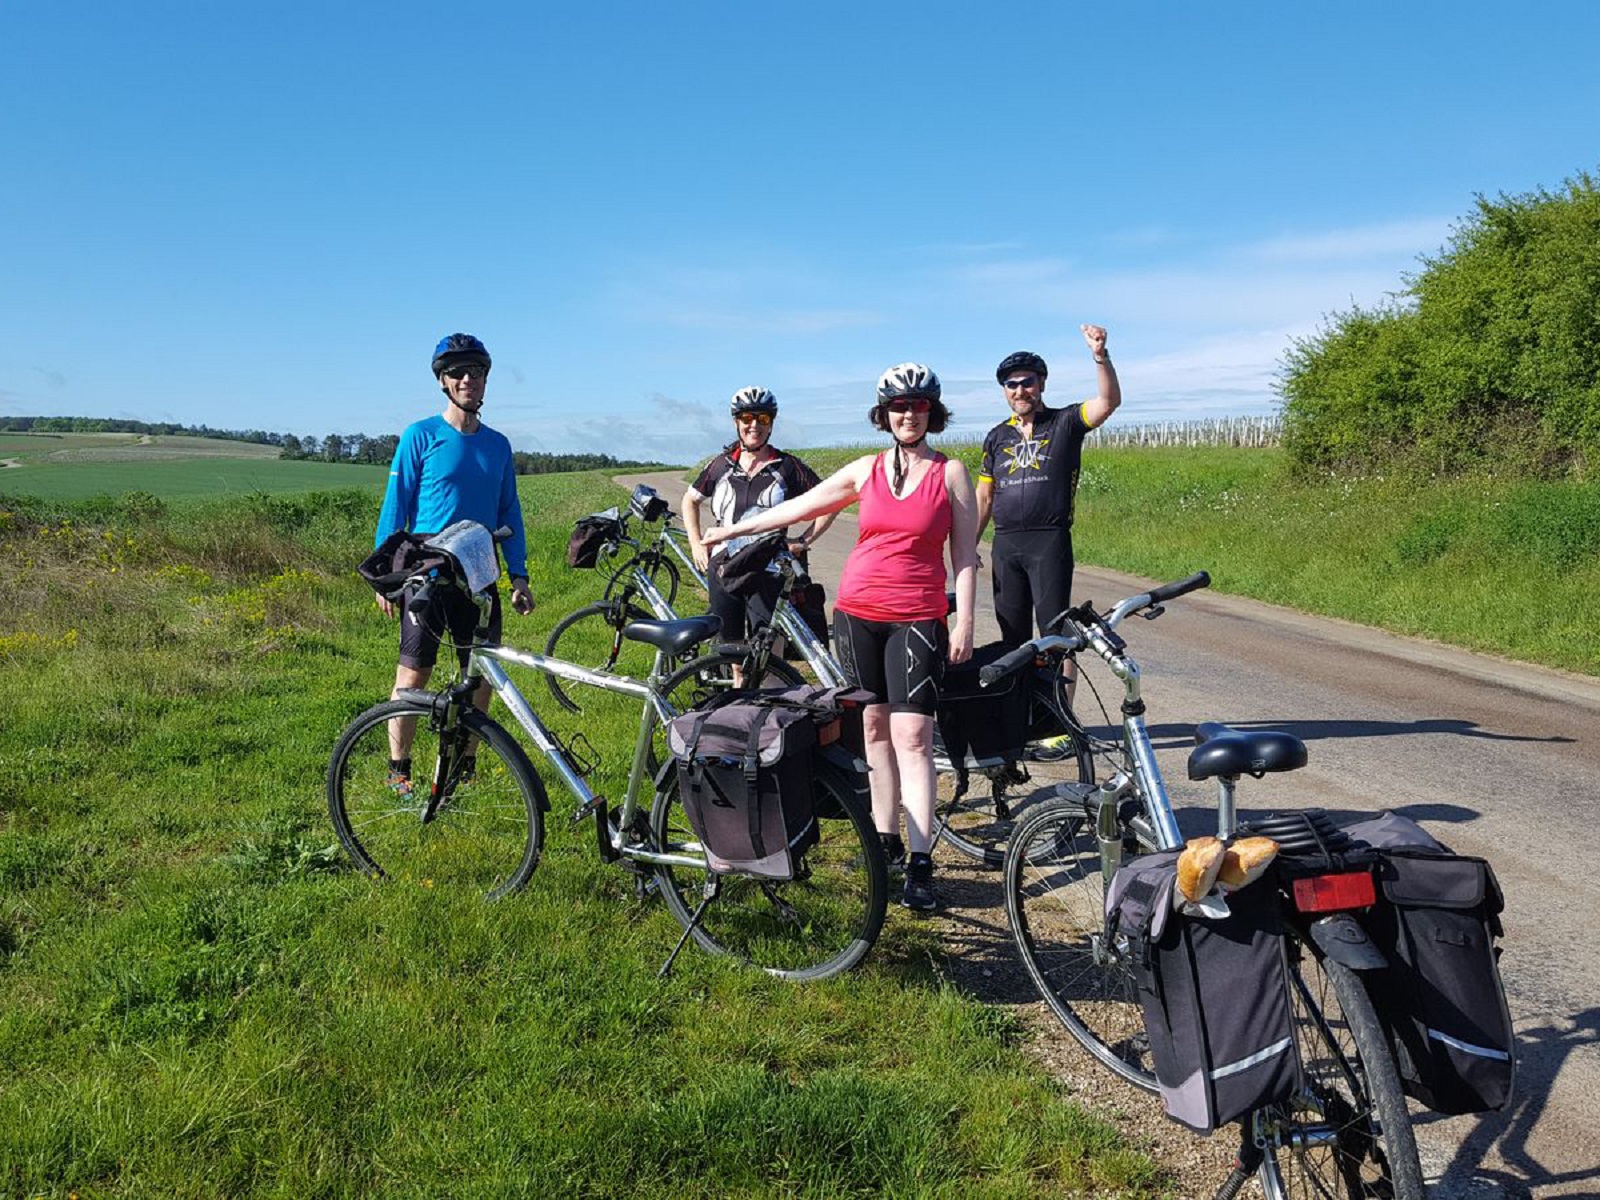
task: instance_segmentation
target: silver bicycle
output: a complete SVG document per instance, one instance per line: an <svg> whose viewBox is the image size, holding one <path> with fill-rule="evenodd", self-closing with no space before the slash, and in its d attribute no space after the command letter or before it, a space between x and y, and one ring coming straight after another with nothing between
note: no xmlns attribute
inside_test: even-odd
<svg viewBox="0 0 1600 1200"><path fill-rule="evenodd" d="M674 764L664 750L663 726L705 698L702 680L727 666L726 654L696 654L718 630L715 617L632 621L622 635L652 652L653 666L645 679L632 678L485 641L491 589L473 593L481 615L463 680L441 691L408 690L361 713L345 728L330 757L326 785L330 817L345 849L363 872L425 888L471 889L499 899L525 886L539 862L550 805L543 782L519 740L471 702L481 682L488 682L530 744L576 800L573 822L593 820L599 856L633 874L640 897L658 893L685 931L662 971L690 938L707 951L734 956L777 976L799 980L829 977L859 964L879 935L887 903L886 868L871 817L864 765L835 743L824 748L813 780L820 840L803 855L793 880L779 881L712 871L678 801ZM625 790L616 804L588 784L598 758L581 732L563 740L546 725L506 672L511 665L638 700L640 713ZM416 580L407 605L421 609L456 578ZM394 737L406 725L414 731L404 775L394 770Z"/></svg>
<svg viewBox="0 0 1600 1200"><path fill-rule="evenodd" d="M1156 1082L1126 938L1108 937L1104 900L1109 879L1125 857L1184 844L1145 721L1140 669L1117 630L1133 614L1154 620L1171 601L1210 583L1204 572L1125 599L1104 613L1087 603L1067 611L1058 634L1038 639L985 670L990 680L1030 666L1040 657L1074 654L1081 675L1069 726L1099 778L1057 785L1056 800L1019 823L1004 859L1003 878L1008 919L1018 951L1042 997L1072 1035L1104 1066L1140 1088L1154 1091ZM1287 894L1283 906L1295 1033L1305 1084L1289 1101L1249 1114L1241 1124L1239 1166L1217 1195L1232 1196L1253 1173L1271 1200L1292 1196L1421 1198L1423 1186L1414 1135L1393 1058L1368 996L1339 935L1355 918L1336 908L1302 913ZM1189 766L1190 778L1218 780L1217 834L1225 839L1236 830L1235 789L1240 775L1297 768L1306 761L1304 745L1286 733L1203 724Z"/></svg>

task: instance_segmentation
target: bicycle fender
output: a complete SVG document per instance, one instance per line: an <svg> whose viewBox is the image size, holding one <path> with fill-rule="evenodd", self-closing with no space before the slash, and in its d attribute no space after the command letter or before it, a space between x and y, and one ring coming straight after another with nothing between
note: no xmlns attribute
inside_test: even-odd
<svg viewBox="0 0 1600 1200"><path fill-rule="evenodd" d="M1316 945L1330 958L1355 971L1380 969L1388 966L1387 960L1352 913L1336 913L1313 922L1310 927L1310 934Z"/></svg>

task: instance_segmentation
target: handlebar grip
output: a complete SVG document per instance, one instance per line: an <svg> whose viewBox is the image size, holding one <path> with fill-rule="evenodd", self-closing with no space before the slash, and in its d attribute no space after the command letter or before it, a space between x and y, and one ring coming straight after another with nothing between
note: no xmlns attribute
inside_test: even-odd
<svg viewBox="0 0 1600 1200"><path fill-rule="evenodd" d="M980 669L979 678L980 686L986 687L1033 664L1037 655L1034 646L1030 643L1008 653L994 662Z"/></svg>
<svg viewBox="0 0 1600 1200"><path fill-rule="evenodd" d="M1158 586L1149 592L1152 604L1160 603L1209 586L1211 580L1207 571L1200 571L1185 579Z"/></svg>
<svg viewBox="0 0 1600 1200"><path fill-rule="evenodd" d="M421 584L407 600L405 606L408 612L416 615L420 618L427 614L433 602L433 593L434 585L431 580Z"/></svg>

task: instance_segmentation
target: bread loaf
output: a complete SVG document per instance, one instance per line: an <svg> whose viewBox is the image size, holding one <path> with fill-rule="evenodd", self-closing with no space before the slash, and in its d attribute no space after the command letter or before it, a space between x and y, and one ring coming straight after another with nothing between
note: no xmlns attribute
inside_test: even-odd
<svg viewBox="0 0 1600 1200"><path fill-rule="evenodd" d="M1274 840L1264 837L1248 837L1233 842L1226 850L1217 879L1225 890L1232 891L1243 887L1259 878L1279 852L1279 845Z"/></svg>
<svg viewBox="0 0 1600 1200"><path fill-rule="evenodd" d="M1217 838L1208 836L1189 840L1177 861L1177 889L1186 901L1193 903L1197 901L1212 889L1224 861L1225 847Z"/></svg>

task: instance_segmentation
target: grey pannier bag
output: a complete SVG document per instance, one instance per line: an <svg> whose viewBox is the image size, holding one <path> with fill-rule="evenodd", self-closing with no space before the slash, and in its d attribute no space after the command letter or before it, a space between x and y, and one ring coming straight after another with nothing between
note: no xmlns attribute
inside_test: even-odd
<svg viewBox="0 0 1600 1200"><path fill-rule="evenodd" d="M1229 914L1216 920L1174 908L1177 849L1132 858L1117 870L1107 891L1107 939L1131 960L1163 1106L1169 1118L1205 1134L1250 1112L1289 1098L1301 1083L1301 1070L1294 1035L1284 931L1273 874L1226 896Z"/></svg>
<svg viewBox="0 0 1600 1200"><path fill-rule="evenodd" d="M797 859L818 840L812 785L818 742L818 709L754 692L729 692L714 705L684 713L670 722L666 739L677 768L679 801L705 852L709 868L716 873L741 873L775 879L793 879Z"/></svg>

